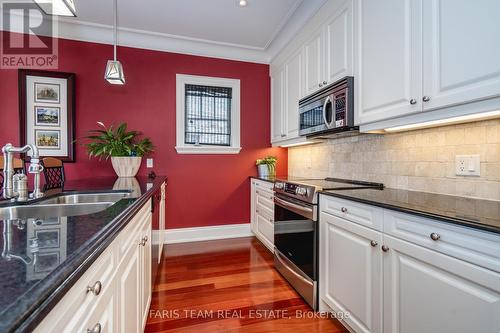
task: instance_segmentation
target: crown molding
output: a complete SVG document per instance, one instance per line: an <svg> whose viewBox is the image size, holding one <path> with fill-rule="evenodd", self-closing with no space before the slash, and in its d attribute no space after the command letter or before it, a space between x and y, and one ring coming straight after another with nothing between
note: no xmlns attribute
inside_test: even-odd
<svg viewBox="0 0 500 333"><path fill-rule="evenodd" d="M215 41L127 28L118 28L118 46L138 48L142 49L216 58L265 64L270 64L272 59L284 48L297 33L327 0L296 0L278 28L272 35L264 48ZM56 37L65 39L106 44L113 44L113 26L99 24L67 18L57 18ZM23 16L14 16L10 19L14 20L12 32L24 33L22 31L16 31L16 27L22 27Z"/></svg>

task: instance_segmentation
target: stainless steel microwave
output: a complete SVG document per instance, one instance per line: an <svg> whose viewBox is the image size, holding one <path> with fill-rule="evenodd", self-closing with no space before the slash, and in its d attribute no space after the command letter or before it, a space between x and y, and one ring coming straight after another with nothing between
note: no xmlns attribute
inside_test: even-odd
<svg viewBox="0 0 500 333"><path fill-rule="evenodd" d="M354 125L354 112L353 77L346 77L299 101L299 135L303 136L312 137L318 135L348 131L358 129Z"/></svg>

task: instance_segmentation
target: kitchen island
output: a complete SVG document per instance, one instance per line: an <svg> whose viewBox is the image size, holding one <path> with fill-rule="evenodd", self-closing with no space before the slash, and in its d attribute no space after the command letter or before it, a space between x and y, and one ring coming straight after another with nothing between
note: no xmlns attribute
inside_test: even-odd
<svg viewBox="0 0 500 333"><path fill-rule="evenodd" d="M158 176L154 179L139 177L126 180L114 178L97 178L66 182L63 189L57 189L46 193L39 201L57 202L59 197L69 194L81 194L98 195L104 193L122 193L123 197L104 209L86 214L71 214L62 216L54 210L54 214L44 212L42 216L25 216L13 219L7 218L7 214L0 215L0 223L3 229L3 236L0 240L3 249L0 261L0 332L16 332L33 331L65 296L95 262L122 233L140 214L144 215L145 226L151 228L151 198L163 188L167 178ZM98 296L101 286L91 285L85 292ZM5 207L10 207L15 204L4 200L0 202L0 210ZM37 202L29 202L22 205L36 206ZM140 241L146 245L148 238L144 238ZM150 218L147 225L146 217Z"/></svg>

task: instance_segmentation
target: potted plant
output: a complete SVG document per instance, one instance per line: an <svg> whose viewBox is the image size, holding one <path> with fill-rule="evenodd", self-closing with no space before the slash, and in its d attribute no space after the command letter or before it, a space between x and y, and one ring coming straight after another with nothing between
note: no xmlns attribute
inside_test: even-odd
<svg viewBox="0 0 500 333"><path fill-rule="evenodd" d="M258 170L258 176L263 178L268 177L275 177L276 175L276 167L277 157L273 156L268 156L260 160L259 158L256 162L256 163Z"/></svg>
<svg viewBox="0 0 500 333"><path fill-rule="evenodd" d="M89 135L84 138L90 141L84 144L90 158L95 157L108 160L111 156L112 165L118 177L134 177L137 173L141 164L142 157L153 151L154 147L151 141L148 137L140 139L141 133L137 131L127 131L127 123L122 123L116 128L112 125L107 127L101 122L97 122L102 129L93 130L89 131Z"/></svg>

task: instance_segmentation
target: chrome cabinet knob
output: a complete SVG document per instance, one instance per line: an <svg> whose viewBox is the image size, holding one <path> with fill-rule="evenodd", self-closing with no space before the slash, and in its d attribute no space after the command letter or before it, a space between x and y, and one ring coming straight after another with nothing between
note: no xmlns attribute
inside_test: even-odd
<svg viewBox="0 0 500 333"><path fill-rule="evenodd" d="M327 85L327 81L323 81L323 85Z"/></svg>
<svg viewBox="0 0 500 333"><path fill-rule="evenodd" d="M324 86L323 85L321 82L319 85L320 88Z"/></svg>
<svg viewBox="0 0 500 333"><path fill-rule="evenodd" d="M91 329L87 329L86 333L101 333L102 328L100 323L98 323Z"/></svg>
<svg viewBox="0 0 500 333"><path fill-rule="evenodd" d="M92 292L95 296L99 295L102 289L102 283L100 281L96 281L93 286L87 286L87 293L90 292Z"/></svg>
<svg viewBox="0 0 500 333"><path fill-rule="evenodd" d="M346 207L342 207L341 210L341 212L346 213L347 212L347 208Z"/></svg>
<svg viewBox="0 0 500 333"><path fill-rule="evenodd" d="M426 102L430 101L431 98L428 96L423 96L423 98L422 98L424 102Z"/></svg>
<svg viewBox="0 0 500 333"><path fill-rule="evenodd" d="M376 247L378 244L378 242L374 240L373 239L370 243L372 247Z"/></svg>
<svg viewBox="0 0 500 333"><path fill-rule="evenodd" d="M410 101L410 104L413 105L417 104L417 100L412 98Z"/></svg>
<svg viewBox="0 0 500 333"><path fill-rule="evenodd" d="M383 252L388 252L389 251L389 247L385 245L381 245L383 246L381 248Z"/></svg>
<svg viewBox="0 0 500 333"><path fill-rule="evenodd" d="M439 234L435 233L431 233L430 236L430 237L433 241L437 241L439 240L441 236Z"/></svg>

